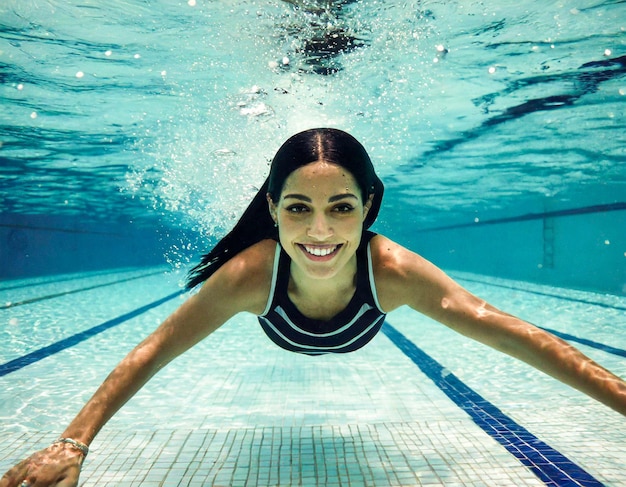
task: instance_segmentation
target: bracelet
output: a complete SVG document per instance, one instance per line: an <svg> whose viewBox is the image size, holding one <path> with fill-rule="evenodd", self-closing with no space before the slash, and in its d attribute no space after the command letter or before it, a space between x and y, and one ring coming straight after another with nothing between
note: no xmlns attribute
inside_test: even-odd
<svg viewBox="0 0 626 487"><path fill-rule="evenodd" d="M53 442L53 444L66 443L71 445L77 449L81 451L85 458L89 452L89 447L83 443L73 439L69 438L60 438Z"/></svg>

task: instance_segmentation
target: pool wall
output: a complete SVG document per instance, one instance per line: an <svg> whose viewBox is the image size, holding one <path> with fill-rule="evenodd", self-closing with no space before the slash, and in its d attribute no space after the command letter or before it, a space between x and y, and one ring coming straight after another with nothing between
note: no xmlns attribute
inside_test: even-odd
<svg viewBox="0 0 626 487"><path fill-rule="evenodd" d="M422 231L415 250L445 269L463 271L557 286L626 295L626 204L614 204L591 207L583 207L572 210L547 212L540 214L524 214L514 217L477 221L472 224L435 228Z"/></svg>
<svg viewBox="0 0 626 487"><path fill-rule="evenodd" d="M626 204L623 210L618 204L579 208L574 210L527 214L514 217L487 219L469 224L455 225L420 230L408 243L396 226L377 229L413 249L446 270L463 271L557 286L626 295ZM190 242L194 248L202 249L209 244L198 242L198 235L159 224L142 226L129 224L86 224L78 218L50 215L1 215L0 220L0 279L6 279L130 266L158 265L166 262L165 254L174 246Z"/></svg>
<svg viewBox="0 0 626 487"><path fill-rule="evenodd" d="M40 215L2 214L0 218L0 279L6 279L124 267L151 266L166 263L166 254L173 245L196 238L192 235L188 237L180 230L157 223L153 225L142 225L122 222L96 223L85 222L82 218L62 215Z"/></svg>

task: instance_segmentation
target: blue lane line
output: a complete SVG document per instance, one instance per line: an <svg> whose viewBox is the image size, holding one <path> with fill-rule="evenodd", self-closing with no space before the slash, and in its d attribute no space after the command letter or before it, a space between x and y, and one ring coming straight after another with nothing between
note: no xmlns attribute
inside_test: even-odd
<svg viewBox="0 0 626 487"><path fill-rule="evenodd" d="M503 446L547 485L560 487L603 486L603 484L566 457L539 439L465 384L453 374L445 370L442 365L424 352L386 321L382 328L383 333L433 381L442 391L470 416L475 423Z"/></svg>
<svg viewBox="0 0 626 487"><path fill-rule="evenodd" d="M460 277L456 279L459 281L473 282L485 285L518 291L541 296L554 298L567 301L591 305L615 310L626 311L626 307L578 298L564 296L557 294L530 290L517 287L510 285L499 284L468 278Z"/></svg>
<svg viewBox="0 0 626 487"><path fill-rule="evenodd" d="M127 278L115 280L115 281L88 286L80 288L32 298L17 302L11 302L0 306L0 309L6 309L14 307L21 306L68 295L113 285L120 283L131 281L158 274L162 274L162 271L154 271L152 272Z"/></svg>
<svg viewBox="0 0 626 487"><path fill-rule="evenodd" d="M499 218L488 220L482 220L478 222L471 222L431 228L421 229L420 232L430 232L469 227L473 227L497 224L536 220L541 220L547 218L563 217L586 214L597 213L602 213L614 211L621 211L626 210L626 202L616 202L614 203L596 205L585 207L568 209L525 214L516 216Z"/></svg>
<svg viewBox="0 0 626 487"><path fill-rule="evenodd" d="M163 298L136 309L130 312L56 342L52 344L0 365L0 377L1 377L18 370L78 344L94 336L120 324L187 292L183 289L169 295Z"/></svg>
<svg viewBox="0 0 626 487"><path fill-rule="evenodd" d="M46 231L55 232L77 234L85 234L100 235L111 236L124 237L126 236L122 233L105 232L90 230L82 230L66 228L49 227L32 225L11 224L5 223L0 223L0 227L9 228L14 228L32 230Z"/></svg>
<svg viewBox="0 0 626 487"><path fill-rule="evenodd" d="M595 348L602 351L622 357L626 357L626 350L625 350L591 340L583 338L578 337L567 333L561 332L551 329L534 325L562 339L575 342Z"/></svg>
<svg viewBox="0 0 626 487"><path fill-rule="evenodd" d="M95 277L99 277L111 274L121 274L133 272L138 272L139 268L122 268L118 269L112 269L101 271L92 271L88 273L65 275L62 277L50 276L34 282L28 282L20 284L12 284L10 280L5 282L6 285L0 285L0 292L18 289L55 284L62 282L84 279Z"/></svg>
<svg viewBox="0 0 626 487"><path fill-rule="evenodd" d="M534 325L563 339L579 343L612 354L626 358L626 350L618 348L588 339L575 336L570 334L547 328L536 325ZM607 308L626 311L626 307L617 306L574 298L565 297L554 294L528 290L511 286L490 283L471 279L460 278L457 280L464 280L470 282L475 282L490 286L499 287L538 295L551 297L559 299L597 306Z"/></svg>

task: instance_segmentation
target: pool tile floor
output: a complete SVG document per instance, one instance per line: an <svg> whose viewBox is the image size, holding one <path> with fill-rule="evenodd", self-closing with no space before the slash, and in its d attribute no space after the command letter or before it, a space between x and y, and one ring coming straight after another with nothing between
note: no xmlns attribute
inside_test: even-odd
<svg viewBox="0 0 626 487"><path fill-rule="evenodd" d="M278 349L264 336L254 317L240 315L164 369L107 424L93 443L81 477L82 486L377 486L537 486L545 484L479 427L382 334L357 353L319 357L300 356ZM74 401L77 410L111 368L132 346L125 334L144 333L177 306L177 300L82 343L3 378L2 404L14 409L15 391L35 396L41 401L22 415L41 410L38 427L15 427L5 418L0 436L0 468L4 470L22 456L53 441L63 427L63 418L52 423L53 412L48 411L55 385L60 389L58 401ZM620 471L626 454L626 428L622 417L598 404L571 408L581 400L579 393L564 391L549 415L522 391L519 398L510 398L508 407L520 422L532 417L532 429L545 429L549 441L560 440L559 449L568 449L606 485L626 485L626 475ZM389 316L392 323L410 334L424 333L430 325L415 327L416 313L402 311ZM588 439L594 437L599 417L603 421L594 450L603 454L598 458L561 424L576 417L576 431ZM83 380L86 390L79 398L63 393L58 378L61 369L67 382ZM100 374L84 374L70 362L90 355ZM500 403L505 400L496 394L527 380L522 376L492 392ZM430 336L431 346L441 345L442 337ZM458 354L475 353L470 346L469 352L459 345ZM94 353L94 343L97 349L108 353Z"/></svg>

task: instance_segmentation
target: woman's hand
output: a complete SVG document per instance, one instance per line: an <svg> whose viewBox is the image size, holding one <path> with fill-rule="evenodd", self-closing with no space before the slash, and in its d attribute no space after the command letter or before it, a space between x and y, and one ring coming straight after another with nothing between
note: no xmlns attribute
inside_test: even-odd
<svg viewBox="0 0 626 487"><path fill-rule="evenodd" d="M47 448L33 454L7 471L0 481L0 487L46 487L50 486L63 487L73 487L77 486L82 463L84 459L84 454L71 445L60 443L55 443Z"/></svg>

